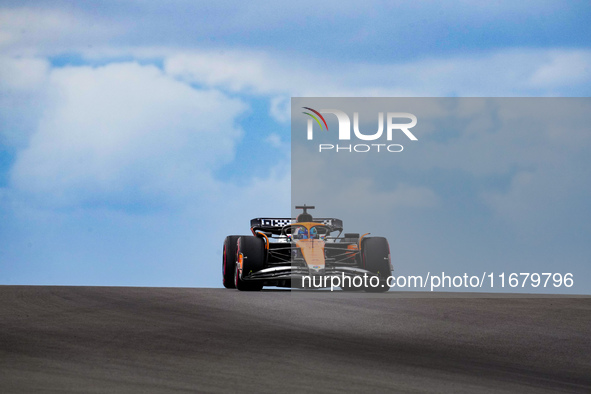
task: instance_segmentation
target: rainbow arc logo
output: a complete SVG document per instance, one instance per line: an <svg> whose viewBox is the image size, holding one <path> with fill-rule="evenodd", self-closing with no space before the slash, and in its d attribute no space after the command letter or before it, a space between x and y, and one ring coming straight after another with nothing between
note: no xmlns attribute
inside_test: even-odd
<svg viewBox="0 0 591 394"><path fill-rule="evenodd" d="M326 122L323 116L317 111L309 107L301 107L312 112L318 116L322 120L327 131L328 129L328 127ZM318 118L312 114L308 112L301 112L313 118L319 125L321 129L322 131L323 129L323 127Z"/></svg>

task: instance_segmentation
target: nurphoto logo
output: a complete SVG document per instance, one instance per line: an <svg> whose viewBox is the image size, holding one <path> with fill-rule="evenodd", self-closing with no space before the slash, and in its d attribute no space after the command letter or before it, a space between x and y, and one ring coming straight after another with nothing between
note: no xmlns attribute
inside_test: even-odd
<svg viewBox="0 0 591 394"><path fill-rule="evenodd" d="M386 141L392 141L394 133L401 132L412 141L418 141L416 137L409 129L413 128L417 123L417 117L411 113L401 112L387 112L386 119L384 123L384 112L378 112L378 131L368 134L362 133L359 126L359 116L358 112L353 112L353 132L356 139L364 141L375 141L381 139L386 128ZM307 125L307 140L314 140L314 121L319 127L321 131L328 131L328 124L322 114L332 114L336 116L338 123L338 137L339 141L350 141L352 137L351 134L351 122L349 116L343 111L335 109L324 109L316 110L309 107L301 107L307 111L302 113L308 116ZM385 151L395 153L402 152L403 146L399 144L373 143L369 144L364 143L360 144L340 144L319 144L319 152L327 151L342 152L354 152L363 153L371 151ZM411 122L400 123L400 119L406 119Z"/></svg>

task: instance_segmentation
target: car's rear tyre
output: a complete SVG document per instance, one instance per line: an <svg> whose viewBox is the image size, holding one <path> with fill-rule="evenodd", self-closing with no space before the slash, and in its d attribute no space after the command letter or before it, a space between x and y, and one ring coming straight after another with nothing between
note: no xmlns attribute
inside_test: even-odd
<svg viewBox="0 0 591 394"><path fill-rule="evenodd" d="M363 239L361 247L363 264L365 269L375 274L379 277L379 285L376 287L369 285L363 289L367 292L387 292L390 288L388 285L387 280L391 273L390 266L390 254L389 245L387 239L383 237L368 237Z"/></svg>
<svg viewBox="0 0 591 394"><path fill-rule="evenodd" d="M232 235L226 237L224 241L223 248L222 270L223 282L224 287L230 289L235 289L235 283L234 276L236 267L237 247L237 242L240 237L239 235Z"/></svg>
<svg viewBox="0 0 591 394"><path fill-rule="evenodd" d="M260 281L253 281L243 280L242 277L258 271L264 268L265 260L265 246L262 238L251 236L241 236L237 242L237 255L242 255L242 276L237 263L236 265L234 278L235 282L235 287L241 291L260 291L263 287L263 283Z"/></svg>

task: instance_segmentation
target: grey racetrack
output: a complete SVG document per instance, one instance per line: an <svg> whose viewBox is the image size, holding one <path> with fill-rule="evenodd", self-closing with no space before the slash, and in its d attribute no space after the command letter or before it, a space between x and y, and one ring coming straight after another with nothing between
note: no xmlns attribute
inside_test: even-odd
<svg viewBox="0 0 591 394"><path fill-rule="evenodd" d="M0 392L4 393L209 392L494 392L591 392L591 297L473 297L449 294L435 297L392 292L384 294L270 291L250 293L219 289L0 286Z"/></svg>

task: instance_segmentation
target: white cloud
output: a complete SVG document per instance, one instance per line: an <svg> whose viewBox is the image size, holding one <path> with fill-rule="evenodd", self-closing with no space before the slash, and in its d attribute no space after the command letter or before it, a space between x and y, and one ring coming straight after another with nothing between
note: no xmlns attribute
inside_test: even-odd
<svg viewBox="0 0 591 394"><path fill-rule="evenodd" d="M269 78L265 73L274 67L268 63L272 60L263 52L252 52L230 51L219 52L215 51L205 51L191 54L179 54L166 60L165 65L167 73L188 81L202 83L207 85L223 87L233 91L242 91L256 88L256 92L266 92L280 87L274 85L275 81Z"/></svg>
<svg viewBox="0 0 591 394"><path fill-rule="evenodd" d="M50 68L49 63L45 58L0 56L0 143L9 147L25 147L28 143L28 139L37 123L40 115L46 104L45 99L46 87Z"/></svg>
<svg viewBox="0 0 591 394"><path fill-rule="evenodd" d="M301 204L305 203L319 205L319 209L333 212L337 216L347 213L348 217L360 222L366 221L370 222L379 221L385 214L412 208L422 209L437 206L439 199L437 195L427 187L396 180L388 175L387 171L377 171L370 160L377 155L365 156L345 153L335 154L319 154L308 145L297 145L293 147L292 180L293 185L292 196L294 203Z"/></svg>
<svg viewBox="0 0 591 394"><path fill-rule="evenodd" d="M167 73L185 81L224 89L234 92L243 92L272 96L271 115L280 121L288 121L289 115L285 97L293 96L312 97L364 97L381 96L385 97L410 96L471 96L475 97L567 95L573 84L591 84L591 50L569 50L513 48L493 51L487 53L384 64L358 63L319 63L303 57L296 58L280 53L229 50L185 52L181 54L170 54L166 57L165 68Z"/></svg>
<svg viewBox="0 0 591 394"><path fill-rule="evenodd" d="M291 113L291 102L289 96L276 96L271 99L270 114L271 116L281 122L287 123L290 119Z"/></svg>
<svg viewBox="0 0 591 394"><path fill-rule="evenodd" d="M158 201L172 197L181 198L207 191L211 181L211 170L233 159L235 144L242 132L234 123L235 117L245 109L245 105L237 99L231 99L214 90L196 90L165 75L157 67L126 63L95 68L85 67L71 67L53 70L49 79L52 105L47 108L27 148L19 153L12 171L12 183L18 190L40 196L47 201L63 204L88 203L99 201L110 203L130 203Z"/></svg>
<svg viewBox="0 0 591 394"><path fill-rule="evenodd" d="M508 224L513 234L523 241L555 244L563 242L563 238L580 238L579 231L588 224L586 219L589 215L588 209L589 183L591 179L591 175L587 169L588 163L580 158L572 158L572 163L562 163L557 166L550 162L531 171L524 170L517 173L512 177L510 185L506 191L489 191L481 195L502 222Z"/></svg>
<svg viewBox="0 0 591 394"><path fill-rule="evenodd" d="M586 50L557 50L549 52L544 60L531 76L529 82L534 86L538 86L543 88L547 87L551 88L565 86L570 86L581 83L589 83L591 80L591 52Z"/></svg>
<svg viewBox="0 0 591 394"><path fill-rule="evenodd" d="M27 57L16 57L2 56L0 59L0 89L14 93L20 91L27 91L37 89L44 84L49 73L49 64L47 60L39 58Z"/></svg>
<svg viewBox="0 0 591 394"><path fill-rule="evenodd" d="M591 142L591 136L586 129L590 101L585 98L473 98L448 99L429 98L425 99L408 100L407 109L419 118L419 122L413 130L420 140L404 147L409 154L398 164L404 169L426 171L437 169L459 171L477 177L508 175L519 169L535 169L548 163L565 164L563 159L577 157ZM411 148L418 154L411 154Z"/></svg>
<svg viewBox="0 0 591 394"><path fill-rule="evenodd" d="M30 7L10 8L3 7L0 16L0 49L17 56L32 56L41 54L54 53L61 50L70 51L74 48L82 48L90 46L121 33L125 30L122 25L117 25L112 22L112 18L106 18L94 15L88 15L82 12L70 12L54 9Z"/></svg>
<svg viewBox="0 0 591 394"><path fill-rule="evenodd" d="M275 94L282 93L293 96L319 96L323 97L376 95L389 96L409 95L414 96L506 96L535 95L540 85L562 86L573 81L581 82L591 82L591 50L567 50L514 48L493 51L482 54L426 59L416 61L385 64L357 63L320 64L304 57L294 59L280 53L228 50L187 52L167 57L165 64L166 72L187 81L238 91L250 91L262 94ZM568 80L563 79L568 74Z"/></svg>
<svg viewBox="0 0 591 394"><path fill-rule="evenodd" d="M272 133L266 138L266 142L267 142L273 147L278 148L283 146L283 143L280 136L278 134L274 133Z"/></svg>

